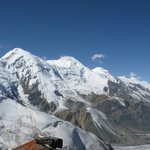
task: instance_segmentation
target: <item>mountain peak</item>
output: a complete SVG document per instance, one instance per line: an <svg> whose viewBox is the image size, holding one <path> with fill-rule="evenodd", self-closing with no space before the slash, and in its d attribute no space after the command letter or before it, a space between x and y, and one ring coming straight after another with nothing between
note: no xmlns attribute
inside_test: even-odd
<svg viewBox="0 0 150 150"><path fill-rule="evenodd" d="M109 80L113 81L117 81L117 78L113 75L107 70L102 68L103 67L97 67L92 70L92 71L97 74L103 78L109 79Z"/></svg>
<svg viewBox="0 0 150 150"><path fill-rule="evenodd" d="M24 56L24 57L29 58L31 58L32 54L27 51L24 50L20 48L14 48L14 49L5 54L1 59L10 59L10 58L14 60Z"/></svg>
<svg viewBox="0 0 150 150"><path fill-rule="evenodd" d="M3 58L7 58L17 54L18 55L20 55L21 53L21 55L25 53L30 53L20 48L13 48L15 49L11 50L2 57Z"/></svg>
<svg viewBox="0 0 150 150"><path fill-rule="evenodd" d="M69 68L76 65L82 67L80 66L84 67L83 66L78 60L73 57L69 56L61 56L63 57L59 57L61 58L57 60L48 60L47 62L52 65L55 65L60 67Z"/></svg>
<svg viewBox="0 0 150 150"><path fill-rule="evenodd" d="M93 71L96 73L105 73L103 72L108 73L108 70L105 69L101 67L97 67L92 70Z"/></svg>
<svg viewBox="0 0 150 150"><path fill-rule="evenodd" d="M31 63L35 63L35 64L37 63L35 57L36 59L36 56L27 51L24 50L20 48L13 48L15 49L11 50L3 56L0 60L4 62L8 65L12 65L11 66L20 60L21 60L27 63L28 61L29 63L29 59Z"/></svg>

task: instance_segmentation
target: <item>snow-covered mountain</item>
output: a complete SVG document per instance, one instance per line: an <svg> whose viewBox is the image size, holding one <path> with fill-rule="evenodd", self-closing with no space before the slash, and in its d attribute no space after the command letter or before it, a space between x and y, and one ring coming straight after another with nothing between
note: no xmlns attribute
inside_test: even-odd
<svg viewBox="0 0 150 150"><path fill-rule="evenodd" d="M38 136L49 136L62 138L63 140L64 149L75 149L73 150L82 149L86 149L88 150L95 149L99 150L99 148L102 150L106 150L106 148L102 141L94 135L83 130L75 126L68 122L63 121L52 115L49 115L45 113L32 109L25 107L20 104L16 103L15 101L5 97L6 98L1 98L0 107L0 148L3 149L10 149L10 150L31 140Z"/></svg>
<svg viewBox="0 0 150 150"><path fill-rule="evenodd" d="M58 117L64 120L68 121L77 126L85 130L94 134L99 138L104 140L106 144L107 143L111 143L113 144L120 143L127 146L128 145L144 143L144 141L143 141L137 137L129 130L112 119L102 112L90 107L86 107L88 108L84 108L77 111L68 111L63 113L57 114Z"/></svg>
<svg viewBox="0 0 150 150"><path fill-rule="evenodd" d="M81 94L90 94L94 92L94 93L99 94L108 94L108 92L104 91L104 87L107 86L107 80L108 82L107 76L102 76L102 77L97 74L88 68L86 67L74 58L73 57L65 56L63 57L62 57L58 60L51 60L47 61L51 66L55 66L59 72L59 73L61 76L61 77L70 88ZM99 81L101 82L96 82Z"/></svg>
<svg viewBox="0 0 150 150"><path fill-rule="evenodd" d="M29 52L16 48L5 55L0 59L3 64L3 68L14 76L13 78L18 86L17 85L18 93L20 97L20 101L25 105L29 103L38 106L42 110L50 113L56 110L56 108L60 107L66 109L66 104L67 99L71 98L75 101L81 101L81 97L78 97L78 93L85 94L95 93L98 94L106 94L109 92L104 91L104 87L108 87L107 83L108 79L107 78L102 78L98 75L93 72L72 57L63 57L56 61L48 61L46 62L42 59L29 53ZM35 101L35 95L37 99L37 94L41 98ZM41 102L45 104L46 108L40 105ZM50 105L46 105L48 102Z"/></svg>
<svg viewBox="0 0 150 150"><path fill-rule="evenodd" d="M10 148L17 146L26 142L41 134L61 137L64 141L64 147L67 147L71 149L90 149L103 149L107 149L103 143L99 138L108 143L125 144L125 141L130 141L130 145L144 143L144 141L135 136L132 132L137 132L144 133L149 131L150 129L149 125L150 121L149 117L150 113L150 85L144 81L140 81L132 78L128 79L124 77L116 77L103 68L96 68L91 70L74 58L69 56L62 57L58 60L50 60L46 61L20 48L15 48L9 52L0 59L0 139L0 148ZM82 118L84 115L86 119L91 121L91 126L86 124ZM53 115L60 117L62 119L59 119ZM70 121L71 123L63 121L64 120ZM79 125L80 128L75 127ZM135 139L138 142L134 142Z"/></svg>
<svg viewBox="0 0 150 150"><path fill-rule="evenodd" d="M137 79L133 77L129 78L127 78L123 76L121 77L117 77L122 80L122 83L123 81L125 85L132 90L132 96L137 98L138 99L142 99L142 101L144 100L149 102L150 98L150 84L144 81L140 81Z"/></svg>

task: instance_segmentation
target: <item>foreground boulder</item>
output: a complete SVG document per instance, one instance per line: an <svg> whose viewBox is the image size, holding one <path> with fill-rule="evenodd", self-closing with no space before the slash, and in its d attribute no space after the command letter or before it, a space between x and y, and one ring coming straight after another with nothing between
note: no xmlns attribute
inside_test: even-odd
<svg viewBox="0 0 150 150"><path fill-rule="evenodd" d="M50 137L51 138L43 137L45 138L40 138L36 139L36 140L38 144L47 145L51 146L53 148L62 148L63 146L63 140L58 138Z"/></svg>
<svg viewBox="0 0 150 150"><path fill-rule="evenodd" d="M58 138L49 137L45 137L43 138L39 138L31 141L23 145L17 147L12 150L33 150L31 149L38 150L54 150L56 148L62 148L63 144L63 140Z"/></svg>

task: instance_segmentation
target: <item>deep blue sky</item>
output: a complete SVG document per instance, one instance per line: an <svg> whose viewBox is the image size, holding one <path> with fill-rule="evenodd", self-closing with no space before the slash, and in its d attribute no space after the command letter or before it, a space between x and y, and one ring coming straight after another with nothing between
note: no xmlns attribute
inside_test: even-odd
<svg viewBox="0 0 150 150"><path fill-rule="evenodd" d="M150 61L150 0L0 0L0 58L11 49L18 47L22 48L40 57L45 57L48 59L59 59L61 56L66 55L72 56L91 69L99 66L108 70L113 74L117 76L124 76L129 77L130 73L133 72L131 75L136 77L140 77L140 80L144 80L150 83L150 67L149 69ZM99 56L106 56L99 58L91 59L95 54L102 54Z"/></svg>

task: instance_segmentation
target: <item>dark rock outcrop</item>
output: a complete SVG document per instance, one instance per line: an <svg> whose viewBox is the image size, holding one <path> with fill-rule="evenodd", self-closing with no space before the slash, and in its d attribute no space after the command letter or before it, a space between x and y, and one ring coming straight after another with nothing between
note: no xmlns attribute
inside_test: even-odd
<svg viewBox="0 0 150 150"><path fill-rule="evenodd" d="M150 106L148 103L144 103L140 102L136 103L129 101L124 101L124 105L120 104L120 103L117 99L113 98L109 99L109 98L104 101L101 102L95 106L96 109L103 112L104 113L111 118L115 120L130 130L135 133L149 133L150 129L149 122L150 124L150 117L149 119L150 111Z"/></svg>
<svg viewBox="0 0 150 150"><path fill-rule="evenodd" d="M46 138L40 138L36 139L36 140L38 144L47 145L51 146L53 148L62 148L63 144L63 140L58 138L50 137L49 138L45 137Z"/></svg>
<svg viewBox="0 0 150 150"><path fill-rule="evenodd" d="M144 143L144 141L136 136L129 130L123 126L119 123L108 117L107 116L107 120L100 117L96 123L91 113L85 108L77 111L70 111L62 113L58 113L55 115L62 119L68 121L77 126L85 130L94 134L99 138L101 139L106 143L120 144L129 145L134 145L142 143Z"/></svg>
<svg viewBox="0 0 150 150"><path fill-rule="evenodd" d="M12 150L33 150L31 149L38 150L56 150L56 148L62 148L63 144L63 140L58 138L50 137L45 137L43 138L39 138L31 141L15 148Z"/></svg>

